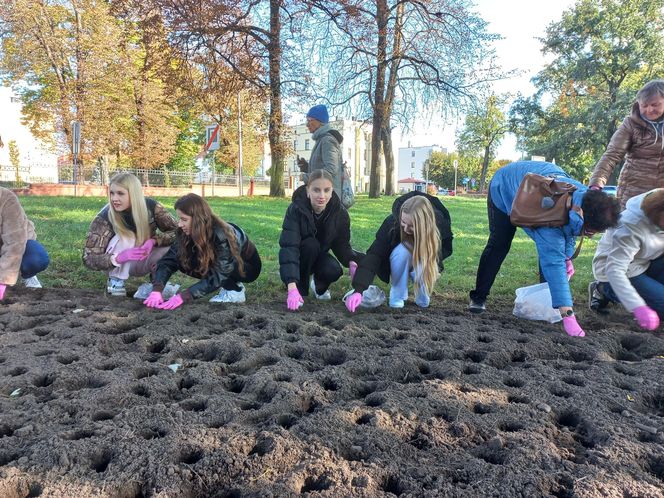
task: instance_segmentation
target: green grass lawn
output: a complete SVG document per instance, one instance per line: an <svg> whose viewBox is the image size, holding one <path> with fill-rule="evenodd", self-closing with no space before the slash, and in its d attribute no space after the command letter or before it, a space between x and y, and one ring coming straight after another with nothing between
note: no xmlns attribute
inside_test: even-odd
<svg viewBox="0 0 664 498"><path fill-rule="evenodd" d="M83 266L81 255L89 224L106 202L104 198L39 197L20 197L27 214L35 223L39 241L47 248L51 258L51 266L39 276L46 287L104 288L106 276L102 273L89 270ZM278 239L284 214L289 200L263 197L247 198L208 198L211 208L224 219L240 225L257 245L263 262L263 271L257 282L248 286L249 297L260 296L260 300L282 298L284 293L278 271ZM445 263L445 271L437 284L437 292L448 299L466 300L469 290L473 288L477 263L486 242L488 231L485 199L442 197L442 201L450 211L454 235L454 253ZM492 290L493 297L513 298L516 287L537 283L537 256L534 244L520 229ZM356 204L350 209L353 247L361 251L366 251L383 219L390 212L394 198L369 199L365 196L358 196ZM597 240L585 241L582 253L575 262L576 272L572 285L576 300L586 302L586 286L592 277L591 262ZM331 288L339 296L349 288L349 278L345 276ZM157 199L173 212L174 197ZM186 284L192 281L177 275L174 280ZM137 286L140 280L130 282Z"/></svg>

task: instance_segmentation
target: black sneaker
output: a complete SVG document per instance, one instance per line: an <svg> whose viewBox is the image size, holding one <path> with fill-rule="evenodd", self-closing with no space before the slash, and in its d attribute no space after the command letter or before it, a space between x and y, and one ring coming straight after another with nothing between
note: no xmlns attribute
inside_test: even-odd
<svg viewBox="0 0 664 498"><path fill-rule="evenodd" d="M588 287L589 304L589 308L597 313L604 314L609 313L606 309L611 301L604 296L600 289L598 281L591 281Z"/></svg>
<svg viewBox="0 0 664 498"><path fill-rule="evenodd" d="M481 300L475 300L471 298L468 308L470 312L477 314L483 313L486 309L485 301Z"/></svg>

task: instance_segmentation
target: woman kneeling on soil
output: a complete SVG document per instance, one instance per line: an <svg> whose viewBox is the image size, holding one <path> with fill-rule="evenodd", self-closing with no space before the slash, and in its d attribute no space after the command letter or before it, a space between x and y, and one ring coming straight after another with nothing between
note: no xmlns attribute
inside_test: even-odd
<svg viewBox="0 0 664 498"><path fill-rule="evenodd" d="M174 205L179 218L175 241L168 252L159 262L153 278L153 291L143 303L148 307L164 309L174 309L188 302L220 289L219 293L209 301L214 302L245 302L245 289L242 282L252 282L258 278L262 265L261 260L255 246L240 227L231 223L227 223L212 212L207 202L196 194L191 193L179 198ZM170 276L177 270L201 280L188 289L175 295L167 301L163 301L162 292Z"/></svg>
<svg viewBox="0 0 664 498"><path fill-rule="evenodd" d="M659 188L627 200L626 209L621 213L620 224L617 228L607 231L599 242L593 262L593 272L597 280L589 284L590 308L601 313L610 302L619 302L634 315L635 319L643 329L656 330L664 316L664 188Z"/></svg>
<svg viewBox="0 0 664 498"><path fill-rule="evenodd" d="M307 296L311 287L318 300L331 300L329 286L343 275L342 265L349 268L352 277L361 254L354 251L350 244L350 219L337 194L333 190L333 180L329 172L319 169L312 172L308 178L308 185L300 187L294 192L291 203L286 212L280 238L279 262L281 279L288 286L287 304L288 310L296 310L305 303L302 296ZM338 259L338 261L327 252L331 249Z"/></svg>
<svg viewBox="0 0 664 498"><path fill-rule="evenodd" d="M153 199L144 197L140 180L131 173L121 173L112 177L109 188L109 203L99 212L90 225L84 250L83 259L85 266L91 269L108 272L107 292L114 296L126 296L125 282L129 276L145 276L153 270L157 262L168 250L174 239L177 226L174 218L163 206Z"/></svg>
<svg viewBox="0 0 664 498"><path fill-rule="evenodd" d="M0 187L0 301L4 298L7 286L13 286L18 282L26 287L35 288L41 288L41 284L35 275L43 270L49 265L49 257L43 246L37 241L33 223L27 217L16 195L10 190Z"/></svg>
<svg viewBox="0 0 664 498"><path fill-rule="evenodd" d="M384 221L377 233L375 240L360 263L352 282L355 292L346 299L346 307L353 313L362 302L362 294L372 282L376 274L386 283L391 280L389 306L395 308L402 308L408 297L408 284L410 278L414 283L415 303L422 307L428 307L433 288L443 268L443 260L452 254L452 240L451 223L448 211L436 197L420 192L414 191L397 198L393 204L392 213Z"/></svg>

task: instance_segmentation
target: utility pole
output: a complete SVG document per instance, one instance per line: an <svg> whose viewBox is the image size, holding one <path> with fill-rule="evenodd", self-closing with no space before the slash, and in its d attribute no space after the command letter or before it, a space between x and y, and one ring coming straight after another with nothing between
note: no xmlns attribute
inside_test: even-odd
<svg viewBox="0 0 664 498"><path fill-rule="evenodd" d="M454 195L456 196L457 177L458 167L458 160L455 159L453 162L454 170L455 173L454 178Z"/></svg>
<svg viewBox="0 0 664 498"><path fill-rule="evenodd" d="M241 109L241 92L238 92L237 100L238 108L238 125L239 147L238 155L239 157L238 175L239 193L240 196L243 196L243 141L242 132Z"/></svg>

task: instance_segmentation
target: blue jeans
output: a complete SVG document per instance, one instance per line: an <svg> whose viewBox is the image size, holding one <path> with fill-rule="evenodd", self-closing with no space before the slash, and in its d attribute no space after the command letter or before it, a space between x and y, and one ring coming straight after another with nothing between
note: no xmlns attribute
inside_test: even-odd
<svg viewBox="0 0 664 498"><path fill-rule="evenodd" d="M634 288L647 304L651 308L656 311L661 319L664 319L664 255L652 261L647 271L629 279ZM605 282L600 285L601 292L608 298L615 302L619 302L619 300L608 282Z"/></svg>
<svg viewBox="0 0 664 498"><path fill-rule="evenodd" d="M50 260L48 255L44 247L40 243L35 240L28 240L26 246L21 263L20 272L22 278L30 278L47 268Z"/></svg>
<svg viewBox="0 0 664 498"><path fill-rule="evenodd" d="M430 299L417 274L417 270L411 273L412 261L412 254L403 244L399 244L393 250L390 255L391 278L390 299L390 304L400 301L406 301L408 297L408 288L409 278L412 278L416 285L420 286L415 301L418 306L423 307L428 307Z"/></svg>

